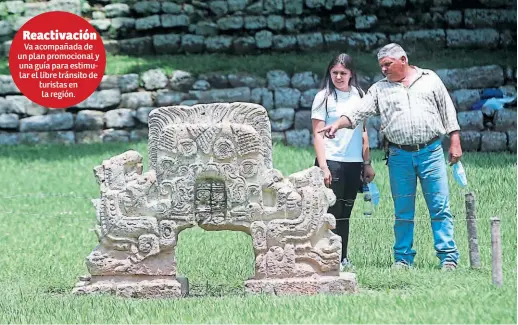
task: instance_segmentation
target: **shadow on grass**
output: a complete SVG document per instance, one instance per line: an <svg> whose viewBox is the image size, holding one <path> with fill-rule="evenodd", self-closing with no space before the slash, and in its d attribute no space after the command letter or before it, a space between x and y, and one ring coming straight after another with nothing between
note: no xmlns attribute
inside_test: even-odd
<svg viewBox="0 0 518 325"><path fill-rule="evenodd" d="M416 286L408 282L407 282L399 280L392 280L394 281L386 282L379 282L361 283L359 287L361 289L373 291L399 290L408 290L413 288Z"/></svg>
<svg viewBox="0 0 518 325"><path fill-rule="evenodd" d="M59 287L49 286L44 289L44 293L48 294L57 295L65 295L69 294L72 290L71 288L65 287Z"/></svg>
<svg viewBox="0 0 518 325"><path fill-rule="evenodd" d="M246 296L247 294L243 286L231 286L223 284L212 284L207 281L206 283L195 283L189 285L189 292L186 298L211 297L238 296Z"/></svg>
<svg viewBox="0 0 518 325"><path fill-rule="evenodd" d="M73 287L70 287L68 283L49 283L43 285L39 292L44 295L61 296L63 296L68 295L72 293Z"/></svg>
<svg viewBox="0 0 518 325"><path fill-rule="evenodd" d="M243 286L238 287L225 284L212 284L207 282L205 283L195 283L189 285L189 293L185 298L215 297L220 297L239 296L243 297L247 295L247 294ZM68 286L60 285L46 285L41 292L42 295L63 296L73 296L72 292L73 288ZM107 296L112 296L109 294L104 294Z"/></svg>

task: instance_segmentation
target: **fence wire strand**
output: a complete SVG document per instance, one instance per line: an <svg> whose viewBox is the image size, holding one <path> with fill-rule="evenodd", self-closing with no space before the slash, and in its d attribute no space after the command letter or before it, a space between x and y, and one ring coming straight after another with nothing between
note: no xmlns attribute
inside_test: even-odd
<svg viewBox="0 0 518 325"><path fill-rule="evenodd" d="M27 213L19 211L0 211L0 216L10 216L14 215L47 218L73 217L74 219L90 219L95 220L95 211L93 205L91 211L61 211L51 212L45 215L41 213ZM84 195L80 195L73 193L27 193L0 197L0 200L27 199L67 198L88 200L90 204L90 200L100 198L98 197L91 197ZM412 219L404 219L392 217L376 217L377 212L375 207L371 216L367 216L352 218L335 218L336 221L349 220L360 221L375 220L406 221L407 222L419 221L436 222L442 222L446 219L435 220L431 219L430 216L425 215L421 217L415 217ZM439 192L431 193L418 193L410 195L393 196L391 195L380 195L379 200L388 199L392 200L396 197L415 197L440 194ZM341 202L349 207L354 207L354 205L360 205L364 202L360 192L356 199L352 200L342 199L338 199L337 202ZM465 218L457 218L455 214L453 214L452 221L463 221L468 220ZM485 220L485 219L477 217L475 220ZM74 217L75 216L82 216L83 218Z"/></svg>
<svg viewBox="0 0 518 325"><path fill-rule="evenodd" d="M0 210L0 217L23 216L41 217L45 219L52 218L75 219L75 220L97 222L95 208L91 204L91 210L85 211L53 211L45 214L41 213L27 213L19 211L14 211ZM412 219L407 219L395 218L395 214L390 217L379 217L378 208L372 205L372 215L368 216L363 215L363 212L359 211L357 216L349 218L335 218L336 221L349 220L353 222L374 221L384 220L393 222L397 221L412 222L443 222L447 219L434 220L428 215L416 216ZM92 199L98 199L100 196L92 197L71 192L72 193L29 193L4 196L0 196L0 207L2 206L1 201L21 199L48 199L59 198L87 200L90 205ZM56 297L72 295L72 287L67 286L66 288L61 287L49 288L41 292L24 292L20 287L18 292L11 290L2 294L5 296L16 296L21 298L28 297ZM193 285L193 294L187 297L219 296L226 295L241 295L244 288L231 288L228 290L218 288L218 285ZM415 197L440 194L438 193L427 193L417 192L415 194L395 196L391 195L379 195L380 204L390 204L389 211L393 211L392 202L387 201L402 197ZM339 202L347 206L361 205L364 201L361 193L358 193L356 199L338 199L335 204L339 204ZM455 223L468 220L467 218L459 218L453 213L450 220ZM477 216L474 220L491 223L489 218L481 218ZM450 193L450 197L458 195L464 195L468 192L458 192L454 193Z"/></svg>
<svg viewBox="0 0 518 325"><path fill-rule="evenodd" d="M16 215L21 216L26 216L46 218L64 218L69 217L72 219L89 219L96 220L96 213L93 206L91 211L54 211L47 214L29 212L0 210L0 216L3 217ZM416 216L412 219L404 219L392 217L376 217L377 212L375 208L370 216L365 216L346 218L335 218L336 221L349 220L360 221L375 220L406 221L415 221L442 222L446 219L436 220L431 219L430 216L424 215L421 217ZM463 221L468 220L465 218L458 218L454 213L452 216L451 221ZM358 205L362 204L363 200L358 197ZM52 194L48 197L60 197L60 195ZM85 197L76 197L74 198L81 198L90 200L93 198ZM486 220L476 216L475 220ZM23 197L27 198L32 196L25 195L27 196L15 196L18 197ZM38 194L37 198L42 198ZM362 212L358 213L362 215ZM66 195L62 197L67 197ZM0 198L3 199L6 197Z"/></svg>
<svg viewBox="0 0 518 325"><path fill-rule="evenodd" d="M29 198L38 199L51 198L62 197L80 199L96 199L100 196L92 197L83 195L79 195L72 193L28 193L26 194L20 194L5 196L0 196L0 200L7 200L23 198ZM404 197L413 197L442 194L439 192L429 192L417 193L416 194L400 195L395 196L391 195L379 195L378 198L386 198L390 199ZM351 199L337 199L337 201L352 202L356 202L360 198L361 194L359 192L357 198L353 200Z"/></svg>

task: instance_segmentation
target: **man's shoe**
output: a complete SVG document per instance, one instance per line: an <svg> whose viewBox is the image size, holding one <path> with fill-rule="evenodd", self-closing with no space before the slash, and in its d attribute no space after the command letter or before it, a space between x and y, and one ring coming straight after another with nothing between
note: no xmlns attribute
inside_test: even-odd
<svg viewBox="0 0 518 325"><path fill-rule="evenodd" d="M446 261L441 265L441 269L444 271L452 271L456 270L457 266L458 265L454 262L450 261Z"/></svg>
<svg viewBox="0 0 518 325"><path fill-rule="evenodd" d="M404 261L396 261L393 265L392 267L395 269L406 269L410 268L410 265Z"/></svg>

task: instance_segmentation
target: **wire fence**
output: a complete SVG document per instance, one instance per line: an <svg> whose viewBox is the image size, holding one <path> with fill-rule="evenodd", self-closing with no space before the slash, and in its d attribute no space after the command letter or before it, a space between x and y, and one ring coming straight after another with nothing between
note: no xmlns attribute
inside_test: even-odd
<svg viewBox="0 0 518 325"><path fill-rule="evenodd" d="M59 197L63 197L81 199L95 199L100 197L98 196L91 196L81 195L73 193L27 193L23 194L20 194L4 196L0 196L0 200L4 200L22 198L31 198L38 199ZM413 197L420 196L435 195L442 194L442 192L417 192L414 194L409 194L393 196L394 195L379 195L379 198L383 198L392 199L396 197ZM341 199L339 200L343 201L348 201L353 202L358 199L361 195L359 192L355 200Z"/></svg>
<svg viewBox="0 0 518 325"><path fill-rule="evenodd" d="M10 211L0 209L0 217L17 215L20 216L28 216L46 218L72 218L76 220L90 220L92 223L97 221L95 210L93 204L89 210L59 211L50 211L43 213L30 213L12 210ZM451 218L442 217L438 218L432 218L428 215L424 216L415 216L411 219L406 219L396 218L391 204L388 211L392 211L392 216L388 217L380 217L376 215L377 209L372 210L373 215L365 216L362 218L354 218L355 221L376 221L383 220L395 222L395 221L414 222L418 221L429 222L442 222L449 221L453 222L466 221L483 220L489 222L493 226L493 221L488 218L478 218L472 214L470 218L459 218L453 213ZM189 296L192 297L242 295L247 295L243 287L230 287L227 285L212 285L207 282L206 284L196 284L190 285ZM0 197L0 202L8 200L24 199L37 200L42 200L58 198L84 200L91 204L91 200L99 198L76 193L26 193ZM38 297L42 296L46 297L53 296L55 297L72 295L71 288L68 283L65 287L59 285L47 288L40 292L25 292L20 287L17 291L3 292L3 296L16 296L21 298L34 296ZM498 286L502 286L502 272L501 249L499 229L496 235L493 233L494 227L492 227L492 242L493 256L497 256L500 259L493 258L492 275L493 273L493 283ZM402 195L398 196L388 195L380 195L379 198L382 204L388 204L387 200L392 200L403 197L413 197L435 195L439 195L442 193L421 193L417 192L414 194ZM361 195L357 195L356 199L344 200L338 200L336 204L342 203L342 204L351 206L357 202L361 203L363 199ZM476 248L470 247L470 254L474 253L478 254L478 243ZM336 218L336 221L346 220L351 218ZM500 244L495 248L494 241L496 241ZM453 195L460 195L458 192ZM467 206L465 210L469 210Z"/></svg>
<svg viewBox="0 0 518 325"><path fill-rule="evenodd" d="M361 218L354 218L355 220L368 221L383 220L412 222L415 221L438 222L444 222L444 218L432 219L430 215L416 216L412 219L396 218L393 212L393 206L391 201L397 198L412 198L431 196L435 196L441 194L440 192L416 192L415 194L401 195L397 196L389 195L379 195L380 202L377 206L368 202L372 212L372 215L365 215ZM0 216L10 216L15 215L46 218L56 218L60 217L64 218L69 217L95 220L95 209L92 204L91 210L77 211L50 211L46 213L34 213L12 210L4 210L0 209ZM73 193L28 193L24 194L20 194L0 196L0 201L5 200L28 199L41 199L39 200L58 198L62 198L89 201L86 203L91 204L91 199L98 199L99 197L90 196ZM355 199L337 199L335 205L342 203L346 207L351 207L364 204L364 200L360 192ZM392 211L392 216L380 217L378 206L390 203L389 211ZM452 216L452 221L464 221L469 220L466 218L459 218L455 213L451 212ZM335 221L350 220L351 218L335 217ZM490 220L487 218L482 218L476 217L475 220Z"/></svg>

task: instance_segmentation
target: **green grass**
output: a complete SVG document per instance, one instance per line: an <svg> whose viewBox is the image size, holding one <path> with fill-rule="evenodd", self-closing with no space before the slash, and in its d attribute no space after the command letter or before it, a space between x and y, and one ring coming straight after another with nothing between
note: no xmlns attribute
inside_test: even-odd
<svg viewBox="0 0 518 325"><path fill-rule="evenodd" d="M289 73L305 71L312 71L320 75L325 71L328 63L337 53L336 51L324 51L315 53L278 53L240 56L221 54L173 55L142 56L137 57L122 55L108 55L105 74L115 74L138 73L157 68L162 68L168 73L174 70L185 70L197 75L201 73L219 71L227 73L238 72L246 72L265 77L267 72L276 69L281 69ZM453 68L460 68L495 64L516 67L516 51L506 50L457 50L441 49L434 51L412 51L409 47L409 57L410 63L430 69ZM380 72L375 54L371 53L350 52L354 59L357 70L364 74L372 76ZM7 58L0 58L0 74L9 74Z"/></svg>
<svg viewBox="0 0 518 325"><path fill-rule="evenodd" d="M182 299L147 300L125 299L108 296L75 297L70 293L79 275L87 274L84 259L98 243L92 231L96 217L90 199L99 196L99 188L94 179L92 168L108 158L134 148L147 158L147 145L143 143L93 145L0 147L0 248L0 323L516 323L516 196L516 157L508 154L466 153L463 159L472 190L476 192L479 242L483 269L469 270L464 201L464 194L450 178L452 211L455 215L456 239L461 253L460 266L456 272L446 273L439 270L433 248L429 219L422 195L417 200L415 247L417 251L416 268L408 271L391 269L393 237L393 211L388 182L387 168L379 151L373 153L376 181L382 192L381 204L373 217L363 218L360 199L354 207L351 225L350 257L355 264L361 292L356 295L298 297L248 296L243 295L243 281L253 274L253 258L251 237L241 232L207 232L194 228L181 232L178 246L178 273L188 277L194 297ZM490 216L501 216L504 269L504 286L498 289L491 284L491 257ZM314 158L312 149L299 149L274 146L274 165L286 175L311 166Z"/></svg>

